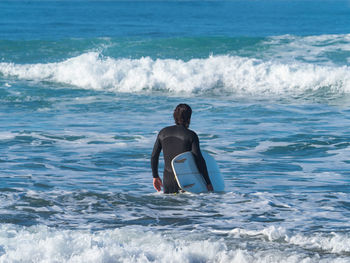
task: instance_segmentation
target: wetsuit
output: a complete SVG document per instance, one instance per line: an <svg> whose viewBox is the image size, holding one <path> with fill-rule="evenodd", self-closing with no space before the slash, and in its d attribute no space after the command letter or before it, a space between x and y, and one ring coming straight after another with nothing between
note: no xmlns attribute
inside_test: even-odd
<svg viewBox="0 0 350 263"><path fill-rule="evenodd" d="M197 134L193 131L189 129L182 125L175 125L164 128L160 131L155 142L152 154L151 161L152 173L154 178L158 178L158 164L160 152L163 150L164 160L165 166L164 164L163 183L164 193L175 193L179 191L179 187L176 180L171 166L171 162L174 157L181 153L188 151L192 152L195 158L197 166L200 172L203 176L207 184L211 184L208 174L206 164L201 153L199 144L199 140Z"/></svg>

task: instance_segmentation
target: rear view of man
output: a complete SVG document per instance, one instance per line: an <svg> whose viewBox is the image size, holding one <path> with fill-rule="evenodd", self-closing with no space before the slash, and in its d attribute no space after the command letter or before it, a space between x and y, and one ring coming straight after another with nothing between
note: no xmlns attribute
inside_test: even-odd
<svg viewBox="0 0 350 263"><path fill-rule="evenodd" d="M162 186L164 193L177 193L180 189L175 178L175 176L171 166L171 162L174 157L184 152L189 151L193 153L198 169L206 182L208 191L214 191L210 181L205 161L201 153L197 134L193 131L189 129L192 111L189 105L185 104L179 104L175 109L173 115L175 121L175 125L166 127L161 130L158 135L152 152L151 163L153 178L153 183L154 187L157 191L161 191ZM163 183L159 176L158 171L159 155L163 149L164 162Z"/></svg>

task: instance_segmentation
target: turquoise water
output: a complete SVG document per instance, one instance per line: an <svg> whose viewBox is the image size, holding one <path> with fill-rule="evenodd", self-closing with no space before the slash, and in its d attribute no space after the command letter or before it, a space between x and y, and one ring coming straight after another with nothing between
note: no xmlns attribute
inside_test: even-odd
<svg viewBox="0 0 350 263"><path fill-rule="evenodd" d="M0 1L0 262L350 262L350 131L350 34L350 5L348 1L165 1L18 1ZM175 106L183 101L193 108L191 128L198 133L202 149L211 153L217 161L226 184L226 193L164 195L153 190L150 166L150 155L158 130L173 123L172 112Z"/></svg>

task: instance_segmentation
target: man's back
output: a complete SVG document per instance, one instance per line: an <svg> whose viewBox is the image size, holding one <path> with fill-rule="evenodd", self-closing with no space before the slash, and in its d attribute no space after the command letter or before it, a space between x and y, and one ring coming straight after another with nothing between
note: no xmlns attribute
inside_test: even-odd
<svg viewBox="0 0 350 263"><path fill-rule="evenodd" d="M196 140L197 136L194 132L188 129L182 125L176 125L170 126L165 128L160 131L159 135L159 139L162 146L164 158L165 166L165 170L172 172L171 162L174 157L184 152L192 150L192 143Z"/></svg>

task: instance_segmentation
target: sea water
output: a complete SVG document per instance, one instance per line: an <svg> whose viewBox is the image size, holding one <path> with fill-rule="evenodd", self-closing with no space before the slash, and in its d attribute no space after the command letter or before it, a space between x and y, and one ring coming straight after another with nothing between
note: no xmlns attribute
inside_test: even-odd
<svg viewBox="0 0 350 263"><path fill-rule="evenodd" d="M0 262L305 262L350 262L350 1L338 0L136 1L89 1L75 0L13 1L1 0L0 8ZM157 132L165 126L173 124L172 111L178 103L187 103L194 109L190 128L198 133L202 149L211 153L217 161L226 184L225 193L164 195L153 190L150 157Z"/></svg>

